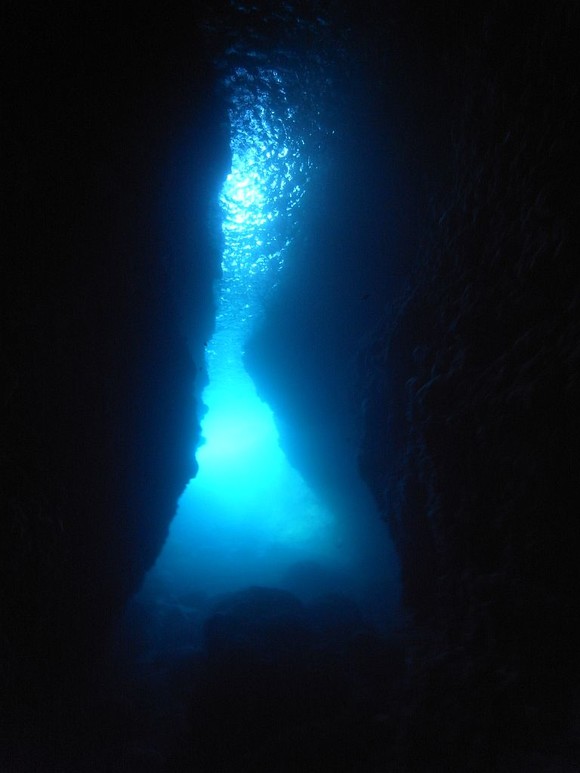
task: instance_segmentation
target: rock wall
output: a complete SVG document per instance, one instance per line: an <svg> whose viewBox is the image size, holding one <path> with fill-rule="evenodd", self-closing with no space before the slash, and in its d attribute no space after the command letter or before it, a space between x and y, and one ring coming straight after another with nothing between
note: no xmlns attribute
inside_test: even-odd
<svg viewBox="0 0 580 773"><path fill-rule="evenodd" d="M4 27L8 74L4 115L7 227L3 235L2 326L2 494L3 508L0 571L3 679L20 694L49 692L43 680L58 684L65 672L74 681L130 593L134 592L162 546L181 491L195 472L193 452L199 430L194 397L202 382L202 351L212 327L211 278L215 275L217 249L206 207L210 192L218 186L228 155L221 108L212 95L212 76L207 52L201 48L195 12L175 7L133 14L127 7L72 8L59 3L48 7L10 6Z"/></svg>
<svg viewBox="0 0 580 773"><path fill-rule="evenodd" d="M531 11L494 4L455 15L436 46L419 46L428 85L447 99L446 114L425 113L442 139L441 150L425 177L431 196L420 259L407 299L369 347L365 433L359 466L388 522L402 562L404 600L411 618L406 731L413 740L407 751L411 769L422 769L427 760L444 758L449 769L499 769L498 749L514 748L511 770L523 764L517 754L541 749L550 735L570 751L572 704L577 698L577 635L573 628L578 589L578 372L580 354L578 320L578 94L573 62L579 15L571 3L537 4ZM422 144L418 132L411 141Z"/></svg>

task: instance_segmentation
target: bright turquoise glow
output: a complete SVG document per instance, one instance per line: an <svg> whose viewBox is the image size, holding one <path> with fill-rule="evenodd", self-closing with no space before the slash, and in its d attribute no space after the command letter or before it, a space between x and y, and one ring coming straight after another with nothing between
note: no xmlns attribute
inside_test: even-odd
<svg viewBox="0 0 580 773"><path fill-rule="evenodd" d="M269 407L258 398L249 379L242 376L235 391L209 386L204 395L209 410L203 424L204 445L199 448L196 455L204 478L212 477L216 486L220 477L236 483L236 488L248 488L242 482L252 479L251 488L257 487L253 478L257 469L261 483L270 482L277 472L279 451L277 436Z"/></svg>
<svg viewBox="0 0 580 773"><path fill-rule="evenodd" d="M223 216L224 247L221 264L223 275L218 291L217 335L227 329L236 349L241 349L253 326L260 316L263 302L276 283L278 274L283 267L286 252L296 232L298 210L308 184L313 165L310 156L304 152L304 139L297 121L296 109L290 105L281 72L272 68L258 67L254 70L237 66L227 81L232 94L229 113L231 132L230 144L232 157L231 169L224 182L219 198Z"/></svg>
<svg viewBox="0 0 580 773"><path fill-rule="evenodd" d="M247 584L276 584L282 579L287 568L296 561L315 559L336 567L343 564L342 547L344 536L330 511L321 504L295 469L290 466L279 445L278 436L271 409L257 395L253 384L239 360L235 366L222 367L218 372L227 376L225 382L213 380L203 394L208 410L202 425L205 442L197 451L199 470L181 498L166 547L155 567L155 572L169 579L172 584L213 592L229 591Z"/></svg>
<svg viewBox="0 0 580 773"><path fill-rule="evenodd" d="M223 227L226 232L243 229L247 231L258 228L266 223L267 217L264 211L266 202L266 186L261 176L259 165L253 156L248 153L246 158L235 158L232 167L232 171L228 174L222 190L222 202L225 212L225 218Z"/></svg>
<svg viewBox="0 0 580 773"><path fill-rule="evenodd" d="M219 196L223 219L222 279L216 288L217 309L215 333L207 347L208 386L202 396L208 410L202 422L203 443L195 452L200 469L181 498L165 549L155 569L212 591L233 589L247 583L277 582L291 562L311 558L339 563L342 539L332 514L320 503L282 452L272 411L257 395L255 388L243 365L243 346L261 316L264 299L275 286L296 229L298 213L313 163L303 151L304 141L296 121L296 110L289 105L282 76L277 70L259 67L252 71L238 66L227 81L231 91L230 112L232 164Z"/></svg>
<svg viewBox="0 0 580 773"><path fill-rule="evenodd" d="M280 447L271 409L257 395L251 381L247 375L240 373L236 391L231 392L209 386L205 395L209 410L202 429L207 442L198 449L197 457L200 468L198 475L191 485L190 496L193 501L201 492L205 501L213 501L212 513L220 512L219 519L213 521L215 527L231 530L231 536L239 537L241 531L251 534L254 546L260 555L277 543L291 544L296 548L306 549L313 544L318 549L320 540L331 523L330 516L316 500L300 476L288 463Z"/></svg>

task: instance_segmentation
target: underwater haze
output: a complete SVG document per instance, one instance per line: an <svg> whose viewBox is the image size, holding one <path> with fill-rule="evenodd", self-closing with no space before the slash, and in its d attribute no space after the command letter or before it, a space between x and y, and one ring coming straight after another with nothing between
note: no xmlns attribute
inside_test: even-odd
<svg viewBox="0 0 580 773"><path fill-rule="evenodd" d="M360 431L357 405L349 401L349 371L355 372L358 329L372 325L372 303L360 303L368 277L368 259L340 266L340 251L331 271L355 282L348 300L339 290L327 297L337 277L321 276L336 245L325 243L325 210L336 220L335 206L347 206L337 219L347 224L354 211L367 208L366 200L337 199L331 178L338 177L347 191L354 171L352 197L359 197L359 177L370 156L354 159L348 112L360 109L346 85L352 64L338 28L327 18L311 13L291 20L293 10L259 10L241 5L231 8L229 20L207 24L217 38L230 35L231 45L218 56L219 88L227 104L231 167L221 185L218 201L208 202L208 210L219 211L222 249L221 277L215 285L216 313L214 334L206 346L207 386L203 393L202 439L194 454L199 468L181 498L165 547L147 578L143 594L161 585L177 595L194 590L208 595L236 590L247 585L276 585L297 589L295 567L316 567L315 573L301 573L301 593L338 589L364 598L368 589L382 587L380 616L397 605L398 571L389 535L357 473L355 440ZM312 290L319 293L329 324L333 316L352 325L352 339L345 348L345 357L352 360L341 374L328 362L321 402L333 407L321 426L319 405L310 417L295 409L311 387L284 371L296 342L284 337L286 328L309 336L311 321L301 306L301 294L306 309L312 306ZM315 335L303 345L308 354L324 362L337 330L325 330L324 323L316 328L327 333L326 341ZM260 335L273 336L276 352L260 351ZM292 451L295 432L305 447L297 454ZM285 298L292 297L293 309L284 309ZM352 317L352 296L359 306ZM275 319L282 312L283 325ZM371 180L367 196L373 196Z"/></svg>

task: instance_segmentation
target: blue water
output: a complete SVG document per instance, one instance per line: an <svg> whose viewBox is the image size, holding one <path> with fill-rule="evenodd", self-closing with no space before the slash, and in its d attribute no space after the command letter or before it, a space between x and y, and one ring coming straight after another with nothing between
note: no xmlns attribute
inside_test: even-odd
<svg viewBox="0 0 580 773"><path fill-rule="evenodd" d="M289 578L298 572L311 588L324 577L321 588L366 593L367 581L384 583L387 533L357 473L353 455L352 470L346 470L340 449L337 454L337 491L313 490L281 449L276 416L259 395L244 365L245 346L255 331L268 322L268 308L301 256L303 262L306 242L312 247L313 213L325 208L325 173L338 166L334 143L341 124L336 73L344 64L344 53L330 26L322 18L296 19L289 4L279 13L287 16L274 46L270 30L264 38L257 30L263 20L247 5L255 27L235 26L232 43L219 60L220 88L226 100L230 137L231 166L222 183L218 198L222 235L221 276L215 287L216 316L214 333L206 348L208 383L202 397L206 412L202 420L202 444L195 450L199 471L183 493L163 551L146 581L178 593L193 591L213 595L253 584L281 586L296 590ZM344 430L336 426L336 442L324 453L329 459L342 447ZM320 267L302 265L299 272L307 282L320 274ZM338 491L347 479L351 484L346 497ZM326 344L331 349L341 344L339 338Z"/></svg>
<svg viewBox="0 0 580 773"><path fill-rule="evenodd" d="M195 452L200 471L184 491L164 550L151 574L170 583L211 593L235 589L246 583L280 583L287 569L295 562L311 559L339 570L347 568L351 557L345 553L346 536L337 518L306 484L299 472L290 465L281 449L274 416L269 406L260 399L243 363L244 345L262 316L263 308L284 272L286 257L300 228L300 213L308 197L309 185L323 159L325 140L333 133L320 110L319 94L305 95L299 87L305 60L278 52L257 56L257 51L248 51L224 72L221 85L227 94L230 131L231 169L223 182L219 198L223 231L222 277L215 289L217 310L214 335L207 345L207 367L209 383L202 396L207 411L202 421L202 444ZM311 76L323 77L318 57Z"/></svg>

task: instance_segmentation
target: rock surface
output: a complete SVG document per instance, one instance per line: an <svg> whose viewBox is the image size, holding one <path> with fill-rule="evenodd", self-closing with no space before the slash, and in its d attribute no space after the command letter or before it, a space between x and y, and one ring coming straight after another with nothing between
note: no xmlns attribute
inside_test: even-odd
<svg viewBox="0 0 580 773"><path fill-rule="evenodd" d="M200 48L195 13L175 7L147 13L110 15L106 10L36 8L10 5L5 20L7 66L5 187L8 219L4 235L2 295L3 373L2 481L3 515L0 568L2 651L11 678L43 691L42 678L76 680L76 666L95 648L160 551L180 493L194 473L193 451L199 430L194 398L203 385L202 352L212 325L211 281L216 272L217 245L208 228L207 203L228 161L227 140L219 126L224 114L212 95L209 55Z"/></svg>
<svg viewBox="0 0 580 773"><path fill-rule="evenodd" d="M569 717L577 692L578 641L573 622L579 587L577 510L579 467L578 373L580 364L579 325L577 86L573 73L573 35L579 19L570 4L536 5L534 14L493 7L454 22L458 49L444 48L432 69L451 78L449 169L432 177L431 225L409 293L392 323L384 326L368 350L366 426L359 466L390 526L401 559L404 601L411 614L417 644L410 650L410 683L417 700L410 723L421 739L426 758L410 758L419 769L440 753L454 770L468 764L494 770L496 749L539 747L551 733L570 740Z"/></svg>

